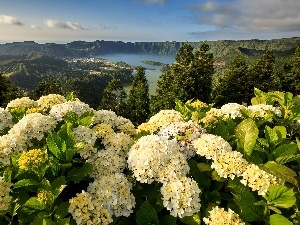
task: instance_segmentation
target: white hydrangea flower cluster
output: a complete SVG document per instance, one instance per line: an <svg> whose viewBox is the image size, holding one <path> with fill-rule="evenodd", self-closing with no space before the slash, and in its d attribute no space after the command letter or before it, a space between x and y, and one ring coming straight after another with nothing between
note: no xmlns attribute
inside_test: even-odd
<svg viewBox="0 0 300 225"><path fill-rule="evenodd" d="M92 174L90 174L91 177L98 178L96 177L117 173L121 173L126 167L126 162L125 157L122 157L117 154L116 153L113 149L109 149L111 150L103 150L98 152L87 159L87 162L91 164L93 166L93 170Z"/></svg>
<svg viewBox="0 0 300 225"><path fill-rule="evenodd" d="M6 165L10 165L10 155L13 153L19 153L27 149L29 145L30 147L32 144L31 140L35 138L35 139L40 140L44 137L44 134L54 129L57 122L50 116L43 115L39 113L26 114L17 124L16 124L9 130L7 135L0 136L0 162Z"/></svg>
<svg viewBox="0 0 300 225"><path fill-rule="evenodd" d="M245 171L248 164L248 162L244 159L242 154L240 152L234 151L230 151L223 154L218 155L212 163L211 168L215 169L220 177L226 178L228 177L232 179L236 176L240 177L244 171Z"/></svg>
<svg viewBox="0 0 300 225"><path fill-rule="evenodd" d="M113 129L116 125L117 120L118 122L118 117L115 113L115 112L108 110L99 110L94 113L94 121L97 125L98 124L104 123L110 125Z"/></svg>
<svg viewBox="0 0 300 225"><path fill-rule="evenodd" d="M38 105L38 103L37 102L33 100L28 97L24 97L20 98L17 98L13 100L8 103L6 109L17 108L23 107L28 108L37 107Z"/></svg>
<svg viewBox="0 0 300 225"><path fill-rule="evenodd" d="M278 184L276 177L271 174L268 173L258 167L257 165L253 164L249 164L246 168L242 175L242 180L239 181L246 186L247 185L254 191L258 191L258 194L263 196L264 195L265 195L270 185L274 185Z"/></svg>
<svg viewBox="0 0 300 225"><path fill-rule="evenodd" d="M73 129L74 134L75 136L75 140L78 142L84 142L86 146L87 145L90 146L94 146L95 143L97 138L95 134L94 135L93 130L87 127L80 125L79 126Z"/></svg>
<svg viewBox="0 0 300 225"><path fill-rule="evenodd" d="M51 111L50 109L49 115L56 119L56 120L61 121L66 114L70 111L75 113L79 116L86 112L93 111L93 109L89 107L89 105L80 101L67 101L67 102L59 104L52 106Z"/></svg>
<svg viewBox="0 0 300 225"><path fill-rule="evenodd" d="M206 132L203 128L196 123L192 121L187 121L189 122L175 122L162 127L157 134L158 136L162 136L168 138L166 139L172 140L172 139L176 140L180 147L180 151L185 154L188 159L194 156L195 154L195 149L192 143L195 140L201 137L202 134Z"/></svg>
<svg viewBox="0 0 300 225"><path fill-rule="evenodd" d="M46 109L50 108L55 105L65 103L66 101L65 97L61 95L57 94L50 94L46 96L41 96L38 101L37 99L38 106Z"/></svg>
<svg viewBox="0 0 300 225"><path fill-rule="evenodd" d="M41 140L44 136L44 133L48 132L54 129L56 124L56 119L55 121L53 117L44 115L40 113L33 113L25 115L17 124L16 124L12 127L8 133L9 135L14 134L20 136L26 143L30 145L30 140L36 138L37 140Z"/></svg>
<svg viewBox="0 0 300 225"><path fill-rule="evenodd" d="M5 109L0 107L0 131L4 130L5 128L9 128L13 126L12 116L10 112L9 111Z"/></svg>
<svg viewBox="0 0 300 225"><path fill-rule="evenodd" d="M163 198L162 197L164 207L165 207L169 210L171 215L175 217L179 217L181 218L186 216L190 216L199 211L201 206L199 196L201 192L197 184L197 182L187 177L176 177L162 184L161 191Z"/></svg>
<svg viewBox="0 0 300 225"><path fill-rule="evenodd" d="M0 177L0 211L5 210L7 210L9 208L12 198L13 197L9 196L10 191L10 187L13 185L10 183L5 181L3 177Z"/></svg>
<svg viewBox="0 0 300 225"><path fill-rule="evenodd" d="M184 122L184 121L180 113L174 110L161 110L160 112L151 117L147 123L145 123L141 124L138 128L138 132L145 131L149 131L147 132L153 133L156 131L158 131L161 127L165 126L174 122Z"/></svg>
<svg viewBox="0 0 300 225"><path fill-rule="evenodd" d="M133 140L130 135L129 135L122 132L120 133L112 133L107 135L103 138L102 142L107 150L113 149L115 152L117 154L123 157L125 157L130 147L133 143Z"/></svg>
<svg viewBox="0 0 300 225"><path fill-rule="evenodd" d="M210 214L208 218L204 217L203 220L205 224L210 225L219 225L223 224L230 225L245 225L245 224L239 217L239 215L229 208L228 211L226 211L222 208L220 208L217 206L208 212Z"/></svg>
<svg viewBox="0 0 300 225"><path fill-rule="evenodd" d="M282 117L282 114L279 108L277 108L271 105L261 104L257 104L259 105L252 105L247 107L247 111L250 112L251 116L256 117L264 117L268 112L272 112L279 117Z"/></svg>
<svg viewBox="0 0 300 225"><path fill-rule="evenodd" d="M180 148L176 140L169 140L164 137L155 135L148 135L140 138L129 150L127 164L128 162L128 168L133 171L135 178L142 183L151 183L155 181L163 182L174 176L174 173L177 176L184 176L189 172L189 167L185 156L180 152Z"/></svg>
<svg viewBox="0 0 300 225"><path fill-rule="evenodd" d="M87 225L85 224L94 225L98 225L100 224L107 225L113 221L111 215L106 208L105 208L101 205L95 205L95 203L98 203L92 198L96 196L94 196L88 193L89 192L82 191L82 193L78 193L74 198L70 199L70 205L68 209L68 212L72 215L73 219L75 219L77 225Z"/></svg>
<svg viewBox="0 0 300 225"><path fill-rule="evenodd" d="M124 216L128 217L133 211L135 204L135 199L132 193L131 194L132 185L127 179L123 173L114 173L96 178L93 182L88 185L87 191L92 197L92 201L94 205L98 205L102 206L107 209L110 215L120 216Z"/></svg>
<svg viewBox="0 0 300 225"><path fill-rule="evenodd" d="M246 109L246 107L242 105L235 103L228 103L224 105L220 108L220 112L223 116L232 118L233 119L237 118L238 117L242 117L242 115L240 111L242 109Z"/></svg>
<svg viewBox="0 0 300 225"><path fill-rule="evenodd" d="M243 157L241 153L232 150L231 146L223 138L210 134L203 134L199 139L194 142L194 145L199 155L204 156L208 159L212 159L213 161L211 167L217 172L220 177L226 178L228 177L232 179L236 176L243 178L239 181L246 186L247 184L254 191L258 191L258 195L265 195L267 190L270 185L277 184L278 182L276 177L260 169L257 165L253 164L249 164Z"/></svg>
<svg viewBox="0 0 300 225"><path fill-rule="evenodd" d="M232 152L232 148L229 143L222 138L222 137L211 134L202 134L200 138L193 142L194 146L196 150L196 153L202 156L205 156L206 159L211 159L215 160L216 159L218 155L223 155L228 152Z"/></svg>
<svg viewBox="0 0 300 225"><path fill-rule="evenodd" d="M5 165L9 165L10 163L10 157L12 153L19 153L27 149L27 146L23 138L19 136L14 134L8 134L6 135L0 136L0 163L4 164Z"/></svg>

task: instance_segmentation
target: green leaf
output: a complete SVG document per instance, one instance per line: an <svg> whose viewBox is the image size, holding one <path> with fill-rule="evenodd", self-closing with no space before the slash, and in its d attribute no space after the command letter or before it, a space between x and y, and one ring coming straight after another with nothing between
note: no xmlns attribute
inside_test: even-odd
<svg viewBox="0 0 300 225"><path fill-rule="evenodd" d="M63 218L65 219L61 219L57 220L56 225L69 225L70 223L70 218Z"/></svg>
<svg viewBox="0 0 300 225"><path fill-rule="evenodd" d="M268 189L268 190L265 196L264 196L266 200L267 200L275 206L277 207L284 208L289 208L293 206L296 202L296 199L295 194L292 189L281 185L271 185Z"/></svg>
<svg viewBox="0 0 300 225"><path fill-rule="evenodd" d="M273 161L270 161L263 165L262 164L262 169L271 174L284 181L285 182L289 182L294 185L297 186L298 186L297 181L295 178L297 175L297 173L293 170L288 167L277 163Z"/></svg>
<svg viewBox="0 0 300 225"><path fill-rule="evenodd" d="M38 181L31 179L23 179L21 180L20 180L13 185L15 189L16 188L27 186L38 185L39 183Z"/></svg>
<svg viewBox="0 0 300 225"><path fill-rule="evenodd" d="M158 225L159 223L158 217L156 212L154 208L146 201L146 203L145 201L137 212L136 215L136 221L138 225L146 225L153 224Z"/></svg>
<svg viewBox="0 0 300 225"><path fill-rule="evenodd" d="M197 166L199 169L199 170L203 172L208 171L212 171L211 165L207 163L198 163Z"/></svg>
<svg viewBox="0 0 300 225"><path fill-rule="evenodd" d="M44 220L43 218L43 222L42 225L56 225L56 223L52 220L49 218L45 218Z"/></svg>
<svg viewBox="0 0 300 225"><path fill-rule="evenodd" d="M278 147L274 150L272 154L273 154L274 158L276 159L283 156L294 155L298 150L298 145L293 142L292 142L288 144L283 144Z"/></svg>
<svg viewBox="0 0 300 225"><path fill-rule="evenodd" d="M86 112L82 114L79 118L79 125L85 126L86 127L91 127L93 125L94 119L94 115L92 111L88 111L90 112Z"/></svg>
<svg viewBox="0 0 300 225"><path fill-rule="evenodd" d="M214 203L219 204L221 204L221 196L219 192L215 190L216 191L208 192L210 191L206 191L204 195L206 202Z"/></svg>
<svg viewBox="0 0 300 225"><path fill-rule="evenodd" d="M72 157L74 156L77 151L77 148L73 147L70 147L66 149L66 159L69 161L71 161Z"/></svg>
<svg viewBox="0 0 300 225"><path fill-rule="evenodd" d="M180 219L181 222L188 225L197 225L201 224L201 219L199 214L195 214L191 216L188 216L181 218Z"/></svg>
<svg viewBox="0 0 300 225"><path fill-rule="evenodd" d="M53 134L49 134L46 140L48 148L52 154L58 158L59 159L64 159L65 157L60 148L61 148L62 144L64 141L57 135Z"/></svg>
<svg viewBox="0 0 300 225"><path fill-rule="evenodd" d="M222 123L219 123L214 132L214 135L221 136L224 140L228 141L230 138L229 132L227 126Z"/></svg>
<svg viewBox="0 0 300 225"><path fill-rule="evenodd" d="M293 225L293 223L291 222L285 217L281 215L277 214L274 214L270 216L269 221L270 225Z"/></svg>
<svg viewBox="0 0 300 225"><path fill-rule="evenodd" d="M283 126L275 126L273 129L267 126L266 125L265 132L264 130L266 138L271 146L275 147L276 146L282 142L282 141L286 139L287 131L286 133L286 128Z"/></svg>
<svg viewBox="0 0 300 225"><path fill-rule="evenodd" d="M231 192L234 194L240 194L245 192L249 192L249 187L244 185L240 182L240 178L235 177L232 181L232 179L228 179L227 187L230 191Z"/></svg>
<svg viewBox="0 0 300 225"><path fill-rule="evenodd" d="M300 160L300 154L296 154L298 155L290 155L277 158L276 161L277 162L280 164L284 164L289 162L294 161Z"/></svg>
<svg viewBox="0 0 300 225"><path fill-rule="evenodd" d="M255 123L252 119L249 118L244 120L239 124L238 124L235 130L235 134L237 138L239 146L243 148L246 154L250 156L256 143L256 138L257 140L259 131Z"/></svg>
<svg viewBox="0 0 300 225"><path fill-rule="evenodd" d="M245 192L240 194L234 195L234 199L235 203L239 206L241 212L240 213L240 217L249 222L252 222L258 220L262 215L264 208L264 207L260 205L256 205L254 204L258 201L257 200L254 195L250 192Z"/></svg>
<svg viewBox="0 0 300 225"><path fill-rule="evenodd" d="M14 200L13 201L11 207L11 215L14 216L17 214L17 210L21 207L27 202L29 198L28 191L27 191L24 189L16 189L14 190L13 190L12 194L11 194Z"/></svg>
<svg viewBox="0 0 300 225"><path fill-rule="evenodd" d="M166 215L166 216L161 217L159 221L159 224L162 225L174 225L178 224L176 222L176 218L170 215Z"/></svg>
<svg viewBox="0 0 300 225"><path fill-rule="evenodd" d="M41 210L45 209L45 205L40 201L39 201L37 197L32 197L23 205L22 210L23 211L27 213L32 213L32 212Z"/></svg>
<svg viewBox="0 0 300 225"><path fill-rule="evenodd" d="M67 200L66 202L62 202L57 208L55 212L54 217L58 220L62 219L69 214L68 209L70 204Z"/></svg>
<svg viewBox="0 0 300 225"><path fill-rule="evenodd" d="M91 164L87 163L84 163L82 167L77 167L73 169L69 172L67 177L66 178L67 181L75 181L73 182L78 183L85 177L89 174L93 172L93 168Z"/></svg>
<svg viewBox="0 0 300 225"><path fill-rule="evenodd" d="M58 178L53 181L51 185L51 191L54 198L55 200L63 190L67 185L66 186L66 181L64 176L62 176Z"/></svg>

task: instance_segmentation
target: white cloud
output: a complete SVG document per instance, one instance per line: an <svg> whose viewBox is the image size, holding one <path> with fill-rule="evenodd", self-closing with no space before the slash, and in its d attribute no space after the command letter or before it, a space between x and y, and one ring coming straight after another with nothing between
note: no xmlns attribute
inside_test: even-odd
<svg viewBox="0 0 300 225"><path fill-rule="evenodd" d="M240 36L244 36L249 35L250 39L252 34L260 35L263 34L272 36L272 35L280 33L284 36L289 33L300 33L300 0L294 0L235 0L221 1L213 0L207 0L203 3L190 5L186 6L190 13L189 21L198 24L202 27L209 25L210 29L206 30L191 32L191 34L203 34L207 31L211 34L219 32L224 33L240 34Z"/></svg>
<svg viewBox="0 0 300 225"><path fill-rule="evenodd" d="M53 28L58 28L74 30L83 30L86 28L84 28L78 23L67 22L65 23L55 20L50 19L46 19L45 21L44 19L44 22L48 27Z"/></svg>
<svg viewBox="0 0 300 225"><path fill-rule="evenodd" d="M31 25L30 27L35 30L42 30L40 29L42 28L37 25Z"/></svg>
<svg viewBox="0 0 300 225"><path fill-rule="evenodd" d="M4 15L0 15L0 24L9 25L25 25L16 18L11 16Z"/></svg>

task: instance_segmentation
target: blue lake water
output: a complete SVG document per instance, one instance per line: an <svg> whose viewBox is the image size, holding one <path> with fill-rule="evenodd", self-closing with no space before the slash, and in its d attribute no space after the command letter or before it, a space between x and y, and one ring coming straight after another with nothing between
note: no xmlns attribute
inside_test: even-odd
<svg viewBox="0 0 300 225"><path fill-rule="evenodd" d="M158 79L162 72L160 71L161 67L162 66L157 66L146 64L141 61L145 60L149 60L159 62L166 64L171 64L176 61L175 60L175 56L171 55L151 54L133 54L121 53L118 53L114 54L110 54L100 55L97 57L106 59L107 61L114 62L124 62L132 66L142 66L145 68L145 72L149 85L149 93L150 95L154 95L157 84ZM130 86L125 87L126 92L130 90Z"/></svg>

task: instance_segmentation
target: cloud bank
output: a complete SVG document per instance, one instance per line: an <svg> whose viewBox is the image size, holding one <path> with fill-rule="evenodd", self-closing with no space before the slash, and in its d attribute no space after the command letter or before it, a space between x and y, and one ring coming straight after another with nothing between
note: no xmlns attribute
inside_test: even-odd
<svg viewBox="0 0 300 225"><path fill-rule="evenodd" d="M85 30L85 28L84 28L78 23L66 22L66 23L51 19L47 19L45 20L44 21L45 25L51 28L59 28L73 30Z"/></svg>
<svg viewBox="0 0 300 225"><path fill-rule="evenodd" d="M232 32L235 34L246 35L256 34L257 36L261 34L269 34L273 35L281 33L300 33L300 0L250 0L252 1L244 0L230 0L226 1L206 0L204 3L187 5L186 7L190 13L188 19L190 22L209 27L210 28L203 32L199 31L190 32L191 35L211 34L219 32L223 33Z"/></svg>
<svg viewBox="0 0 300 225"><path fill-rule="evenodd" d="M16 25L20 26L25 25L21 22L16 18L11 16L5 15L0 15L0 24L7 25Z"/></svg>

